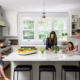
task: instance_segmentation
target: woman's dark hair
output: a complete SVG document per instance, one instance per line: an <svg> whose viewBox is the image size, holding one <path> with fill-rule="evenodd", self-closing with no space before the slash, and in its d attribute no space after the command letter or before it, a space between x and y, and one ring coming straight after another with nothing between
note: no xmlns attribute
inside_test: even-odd
<svg viewBox="0 0 80 80"><path fill-rule="evenodd" d="M72 48L69 47L69 51L73 50L74 48L74 44L71 42L69 42L67 43L72 45Z"/></svg>
<svg viewBox="0 0 80 80"><path fill-rule="evenodd" d="M57 39L56 34L53 30L50 34L49 41L50 45L51 43L51 34L55 35L54 36L53 40L54 40L53 44L56 44L57 43Z"/></svg>
<svg viewBox="0 0 80 80"><path fill-rule="evenodd" d="M2 41L1 39L0 44L4 42Z"/></svg>

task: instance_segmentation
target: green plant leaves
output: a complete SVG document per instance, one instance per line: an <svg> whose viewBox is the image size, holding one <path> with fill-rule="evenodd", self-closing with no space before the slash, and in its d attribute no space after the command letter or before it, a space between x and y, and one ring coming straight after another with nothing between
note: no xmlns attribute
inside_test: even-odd
<svg viewBox="0 0 80 80"><path fill-rule="evenodd" d="M59 51L59 47L56 45L55 45L51 47L52 50Z"/></svg>
<svg viewBox="0 0 80 80"><path fill-rule="evenodd" d="M69 34L67 33L62 33L62 36L67 36Z"/></svg>
<svg viewBox="0 0 80 80"><path fill-rule="evenodd" d="M62 33L62 37L63 36L66 34Z"/></svg>

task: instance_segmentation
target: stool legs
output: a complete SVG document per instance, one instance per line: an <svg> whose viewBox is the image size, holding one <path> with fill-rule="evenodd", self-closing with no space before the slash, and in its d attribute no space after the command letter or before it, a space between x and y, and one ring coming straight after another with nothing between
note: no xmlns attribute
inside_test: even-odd
<svg viewBox="0 0 80 80"><path fill-rule="evenodd" d="M33 70L31 70L30 73L30 80L33 80Z"/></svg>
<svg viewBox="0 0 80 80"><path fill-rule="evenodd" d="M64 80L66 80L66 71L64 71Z"/></svg>
<svg viewBox="0 0 80 80"><path fill-rule="evenodd" d="M63 68L61 71L61 80L63 80ZM64 71L64 80L66 80L66 71ZM77 72L75 72L75 80L77 80Z"/></svg>
<svg viewBox="0 0 80 80"><path fill-rule="evenodd" d="M17 72L17 80L18 80L18 70Z"/></svg>
<svg viewBox="0 0 80 80"><path fill-rule="evenodd" d="M55 80L56 80L56 70L55 72Z"/></svg>
<svg viewBox="0 0 80 80"><path fill-rule="evenodd" d="M39 70L39 80L41 80L41 72ZM55 70L55 78L54 76L54 71L53 74L53 80L54 80L54 77L55 79L56 80L56 72Z"/></svg>
<svg viewBox="0 0 80 80"><path fill-rule="evenodd" d="M40 80L40 79L41 75L40 77L41 74L39 70L39 80Z"/></svg>
<svg viewBox="0 0 80 80"><path fill-rule="evenodd" d="M77 72L75 72L75 80L77 80L77 74L76 76Z"/></svg>
<svg viewBox="0 0 80 80"><path fill-rule="evenodd" d="M53 73L53 80L54 80L54 71Z"/></svg>
<svg viewBox="0 0 80 80"><path fill-rule="evenodd" d="M13 80L15 79L15 71L13 74Z"/></svg>
<svg viewBox="0 0 80 80"><path fill-rule="evenodd" d="M61 80L63 80L62 74L63 76L63 70L61 68Z"/></svg>

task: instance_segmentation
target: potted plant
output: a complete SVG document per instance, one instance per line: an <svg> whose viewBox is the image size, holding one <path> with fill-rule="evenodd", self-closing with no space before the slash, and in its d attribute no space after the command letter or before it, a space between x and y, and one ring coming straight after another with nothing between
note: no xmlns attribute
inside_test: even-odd
<svg viewBox="0 0 80 80"><path fill-rule="evenodd" d="M69 34L67 33L62 33L62 36L67 36Z"/></svg>
<svg viewBox="0 0 80 80"><path fill-rule="evenodd" d="M55 50L56 55L59 50L59 47L56 45L55 45L50 48L53 50Z"/></svg>
<svg viewBox="0 0 80 80"><path fill-rule="evenodd" d="M65 45L67 44L66 38L67 38L68 33L62 33L63 38L64 36L62 44Z"/></svg>

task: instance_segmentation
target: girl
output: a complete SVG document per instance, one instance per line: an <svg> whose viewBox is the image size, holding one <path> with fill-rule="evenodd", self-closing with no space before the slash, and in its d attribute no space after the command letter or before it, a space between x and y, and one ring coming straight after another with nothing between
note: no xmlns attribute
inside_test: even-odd
<svg viewBox="0 0 80 80"><path fill-rule="evenodd" d="M0 59L0 77L5 77L4 78L5 80L9 80L5 75L3 69L1 58ZM0 41L0 47L4 47L3 46L3 42L1 41ZM0 55L0 57L4 58L5 57ZM0 49L1 49L2 48L0 48ZM2 75L3 76L1 76L1 75Z"/></svg>
<svg viewBox="0 0 80 80"><path fill-rule="evenodd" d="M66 53L68 51L72 52L77 51L77 50L76 46L75 48L72 42L68 42L68 48L62 51Z"/></svg>
<svg viewBox="0 0 80 80"><path fill-rule="evenodd" d="M69 51L72 51L74 48L74 46L72 42L68 42L68 48L62 51L63 52L67 53L65 52Z"/></svg>
<svg viewBox="0 0 80 80"><path fill-rule="evenodd" d="M46 49L50 51L52 51L51 47L55 45L57 45L57 39L56 34L53 30L50 34L50 37L46 39Z"/></svg>

